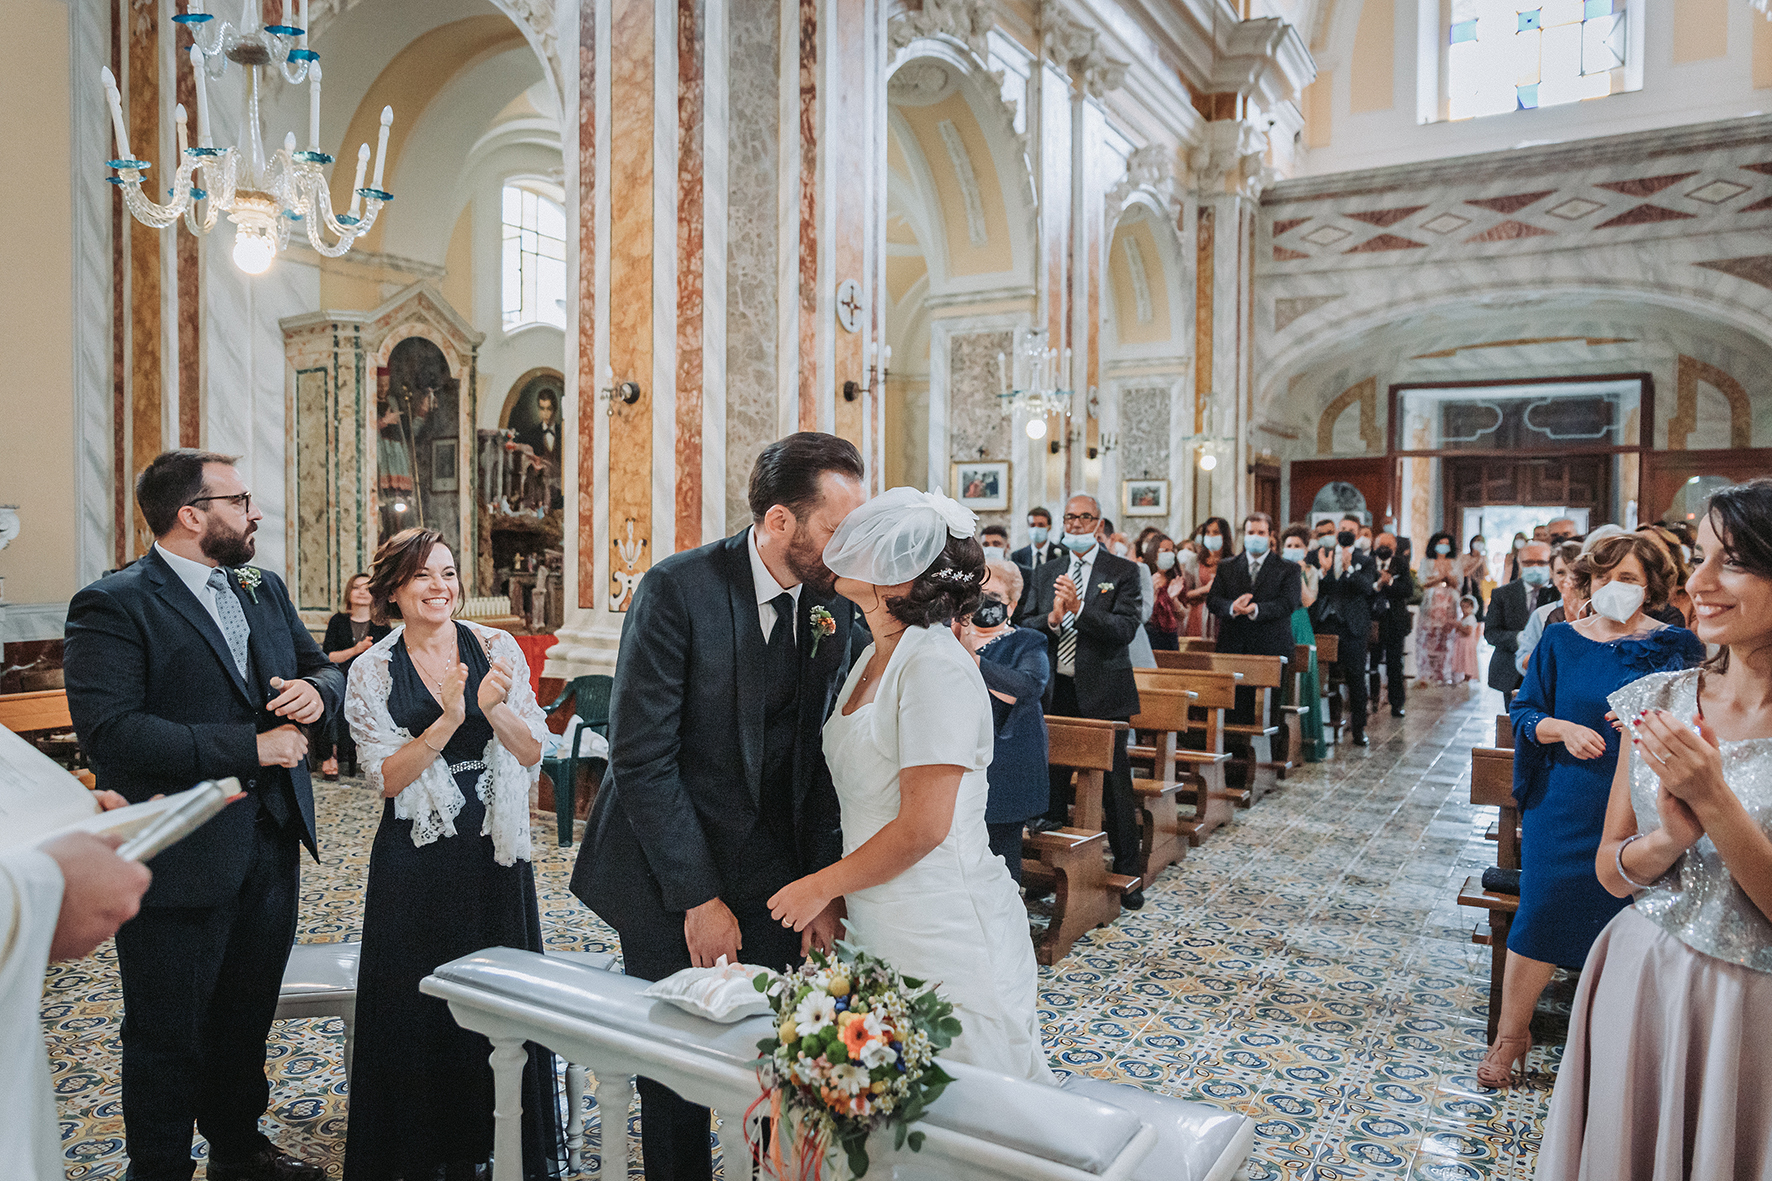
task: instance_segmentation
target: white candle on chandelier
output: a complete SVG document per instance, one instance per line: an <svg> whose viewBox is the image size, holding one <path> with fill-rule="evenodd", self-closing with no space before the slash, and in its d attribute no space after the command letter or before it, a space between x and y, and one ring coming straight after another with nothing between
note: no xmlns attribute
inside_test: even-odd
<svg viewBox="0 0 1772 1181"><path fill-rule="evenodd" d="M386 161L386 150L393 114L391 106L384 106L380 119L380 127L375 157L374 173L371 187L377 190L382 190L383 178Z"/></svg>
<svg viewBox="0 0 1772 1181"><path fill-rule="evenodd" d="M291 26L294 22L294 0L284 0L283 5L283 18L281 23L285 26Z"/></svg>
<svg viewBox="0 0 1772 1181"><path fill-rule="evenodd" d="M196 98L198 143L200 147L211 147L212 143L209 132L209 121L205 66L203 52L194 44L188 52L195 77L195 92Z"/></svg>
<svg viewBox="0 0 1772 1181"><path fill-rule="evenodd" d="M300 36L300 48L307 49L309 42L308 28L309 24L309 0L301 0L300 9L300 17L302 32Z"/></svg>
<svg viewBox="0 0 1772 1181"><path fill-rule="evenodd" d="M188 118L186 109L181 102L175 106L176 137L180 164L182 165L188 146Z"/></svg>
<svg viewBox="0 0 1772 1181"><path fill-rule="evenodd" d="M351 203L349 213L353 217L358 217L362 198L360 192L363 186L364 179L370 156L369 144L365 142L360 145L354 179L352 185Z"/></svg>
<svg viewBox="0 0 1772 1181"><path fill-rule="evenodd" d="M890 345L882 345L883 357L882 368L889 368L892 354L892 349Z"/></svg>
<svg viewBox="0 0 1772 1181"><path fill-rule="evenodd" d="M1000 386L1002 394L1006 396L1010 391L1010 383L1006 355L1000 351L997 358L999 368Z"/></svg>
<svg viewBox="0 0 1772 1181"><path fill-rule="evenodd" d="M310 62L309 148L312 153L321 151L320 140L320 109L322 90L322 73L319 61Z"/></svg>
<svg viewBox="0 0 1772 1181"><path fill-rule="evenodd" d="M113 73L107 65L101 68L101 78L106 94L111 113L116 141L117 160L133 160L130 151L127 125L123 112L120 93Z"/></svg>

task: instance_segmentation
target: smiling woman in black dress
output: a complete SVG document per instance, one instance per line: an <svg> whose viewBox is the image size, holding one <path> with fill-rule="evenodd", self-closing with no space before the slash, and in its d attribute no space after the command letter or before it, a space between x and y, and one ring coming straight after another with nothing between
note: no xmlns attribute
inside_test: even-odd
<svg viewBox="0 0 1772 1181"><path fill-rule="evenodd" d="M345 709L367 779L387 797L369 868L358 992L351 1103L344 1174L346 1181L467 1181L490 1159L493 1141L493 1083L487 1038L457 1026L443 1001L419 993L419 982L442 963L493 946L543 950L530 854L529 799L546 727L520 650L508 634L453 620L462 593L452 554L434 530L409 529L386 542L377 553L370 585L378 612L397 616L405 625L358 658L352 667ZM523 1079L524 1176L530 1179L559 1176L560 1140L553 1055L531 1044Z"/></svg>

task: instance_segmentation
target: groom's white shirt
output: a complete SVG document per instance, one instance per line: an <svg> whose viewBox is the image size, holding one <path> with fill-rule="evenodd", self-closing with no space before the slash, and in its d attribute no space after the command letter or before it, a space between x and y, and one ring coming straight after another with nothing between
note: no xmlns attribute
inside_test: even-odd
<svg viewBox="0 0 1772 1181"><path fill-rule="evenodd" d="M772 601L785 591L791 595L797 612L798 601L803 584L797 584L791 588L782 587L770 572L761 556L756 539L756 531L754 526L748 534L747 545L759 614L760 627L766 645L770 640L777 613Z"/></svg>

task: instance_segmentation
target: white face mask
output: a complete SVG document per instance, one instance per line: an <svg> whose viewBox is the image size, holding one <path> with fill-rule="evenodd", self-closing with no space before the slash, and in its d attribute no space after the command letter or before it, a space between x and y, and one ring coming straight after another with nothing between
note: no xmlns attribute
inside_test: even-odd
<svg viewBox="0 0 1772 1181"><path fill-rule="evenodd" d="M1333 548L1336 542L1335 534L1319 534L1315 540L1318 547L1325 549L1329 549Z"/></svg>
<svg viewBox="0 0 1772 1181"><path fill-rule="evenodd" d="M1692 561L1693 557L1693 551L1691 547L1682 543L1680 547L1684 559L1689 565Z"/></svg>
<svg viewBox="0 0 1772 1181"><path fill-rule="evenodd" d="M1356 543L1356 548L1363 552L1370 551L1372 543L1369 537L1362 536L1357 538Z"/></svg>
<svg viewBox="0 0 1772 1181"><path fill-rule="evenodd" d="M1174 567L1176 562L1176 554L1171 551L1163 551L1156 554L1156 563L1159 570L1168 571Z"/></svg>
<svg viewBox="0 0 1772 1181"><path fill-rule="evenodd" d="M1619 623L1626 623L1638 610L1644 601L1645 588L1638 585L1612 581L1597 589L1590 600L1594 611Z"/></svg>
<svg viewBox="0 0 1772 1181"><path fill-rule="evenodd" d="M1221 549L1223 542L1223 537L1214 534L1202 535L1201 542L1205 549L1209 551L1216 552Z"/></svg>
<svg viewBox="0 0 1772 1181"><path fill-rule="evenodd" d="M1302 546L1289 546L1282 549L1282 557L1289 562L1302 563L1307 550Z"/></svg>
<svg viewBox="0 0 1772 1181"><path fill-rule="evenodd" d="M1001 545L986 545L982 547L985 559L988 561L1003 561L1006 551Z"/></svg>
<svg viewBox="0 0 1772 1181"><path fill-rule="evenodd" d="M1112 547L1112 551L1116 556L1125 557L1129 554L1129 546L1123 542L1118 543L1114 543Z"/></svg>
<svg viewBox="0 0 1772 1181"><path fill-rule="evenodd" d="M1472 550L1473 553L1480 556L1486 555L1486 544L1482 542L1473 543Z"/></svg>

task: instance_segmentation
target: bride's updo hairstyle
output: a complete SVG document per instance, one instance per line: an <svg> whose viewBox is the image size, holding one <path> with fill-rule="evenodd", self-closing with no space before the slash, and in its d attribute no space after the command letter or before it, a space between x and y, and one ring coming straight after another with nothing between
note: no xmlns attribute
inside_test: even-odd
<svg viewBox="0 0 1772 1181"><path fill-rule="evenodd" d="M911 627L944 624L975 609L986 574L982 548L974 536L977 516L938 490L927 493L906 486L889 490L853 511L838 529L824 552L825 565L837 576L883 587L911 583L909 592L887 599L888 612Z"/></svg>

